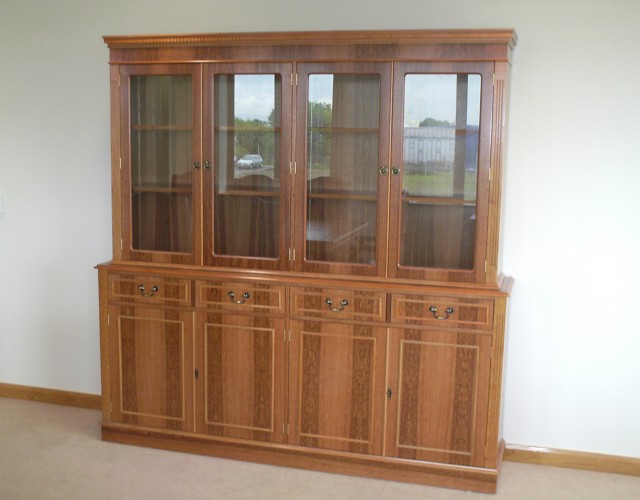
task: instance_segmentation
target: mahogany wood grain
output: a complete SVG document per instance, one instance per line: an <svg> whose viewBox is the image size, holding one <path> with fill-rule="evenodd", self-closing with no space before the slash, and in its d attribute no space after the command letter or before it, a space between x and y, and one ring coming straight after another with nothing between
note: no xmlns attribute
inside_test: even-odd
<svg viewBox="0 0 640 500"><path fill-rule="evenodd" d="M499 251L500 224L503 172L503 159L506 140L506 118L509 88L508 87L509 67L508 63L496 63L495 74L492 118L491 153L490 164L491 180L490 185L487 242L487 284L494 284L499 272L498 267Z"/></svg>
<svg viewBox="0 0 640 500"><path fill-rule="evenodd" d="M111 302L136 302L157 305L167 305L187 307L192 307L191 280L187 279L156 276L110 274L108 278L108 297Z"/></svg>
<svg viewBox="0 0 640 500"><path fill-rule="evenodd" d="M196 285L196 307L213 309L239 313L285 314L286 310L286 293L284 285L276 285L247 281L205 281L197 280Z"/></svg>
<svg viewBox="0 0 640 500"><path fill-rule="evenodd" d="M196 405L196 433L207 434L259 441L284 442L284 381L285 373L284 350L284 320L255 315L251 316L214 313L198 313L196 321L196 369L198 369Z"/></svg>
<svg viewBox="0 0 640 500"><path fill-rule="evenodd" d="M175 35L104 37L110 51L114 261L99 265L103 433L106 440L305 468L494 493L504 446L499 429L507 298L514 281L499 274L500 201L510 57L517 39L513 30L366 31ZM482 75L479 150L476 200L453 198L451 203L403 192L404 75L422 73ZM233 111L233 93L215 92L215 78L229 82L234 74L275 74L275 98L281 117L265 129L277 139L273 177L236 175L233 164L235 120L217 120L217 104ZM192 114L180 120L131 120L131 76L188 75L192 96L175 112ZM134 152L131 137L169 133L191 138L175 142L177 156L199 162L201 168L177 169L169 182L146 173L133 180L131 167L152 163L163 155L143 140ZM334 74L331 125L308 121L309 77L320 74ZM331 162L307 177L310 135L329 136ZM462 75L458 81L456 123L465 124L467 96ZM466 163L458 159L453 177L457 193L463 192ZM311 221L344 235L338 241L306 229ZM192 213L169 210L172 199L191 203ZM473 252L460 251L466 233L473 233ZM460 133L455 147L466 152L466 138ZM452 227L446 241L429 241ZM190 239L185 247L185 220L191 224Z"/></svg>
<svg viewBox="0 0 640 500"><path fill-rule="evenodd" d="M381 455L384 419L386 332L384 328L361 325L294 320L291 324L289 400L290 443L309 447Z"/></svg>
<svg viewBox="0 0 640 500"><path fill-rule="evenodd" d="M110 306L110 356L112 421L143 426L158 427L180 431L194 431L192 386L193 374L193 320L190 312L160 308L129 306Z"/></svg>
<svg viewBox="0 0 640 500"><path fill-rule="evenodd" d="M381 292L373 292L360 289L300 287L291 287L291 316L304 316L314 318L326 318L334 320L352 320L381 322L386 320L386 294ZM331 306L326 302L331 300Z"/></svg>
<svg viewBox="0 0 640 500"><path fill-rule="evenodd" d="M493 313L494 301L462 296L454 297L439 296L435 295L430 296L399 294L393 294L391 300L391 319L393 323L401 323L413 325L421 325L442 328L475 329L492 331L493 323ZM447 308L452 308L454 312L448 313ZM431 311L430 307L436 307L436 312Z"/></svg>
<svg viewBox="0 0 640 500"><path fill-rule="evenodd" d="M393 394L389 401L386 455L407 459L430 461L479 467L485 467L485 448L490 367L491 336L449 331L400 329L392 329L390 334L388 384Z"/></svg>

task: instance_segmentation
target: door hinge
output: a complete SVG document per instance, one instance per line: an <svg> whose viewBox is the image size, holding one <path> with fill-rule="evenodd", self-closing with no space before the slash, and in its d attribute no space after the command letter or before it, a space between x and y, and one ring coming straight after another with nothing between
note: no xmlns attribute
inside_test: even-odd
<svg viewBox="0 0 640 500"><path fill-rule="evenodd" d="M298 77L297 73L292 73L290 79L291 86L297 86L298 84Z"/></svg>
<svg viewBox="0 0 640 500"><path fill-rule="evenodd" d="M493 168L489 167L488 177L488 181L491 182L492 173L492 169Z"/></svg>
<svg viewBox="0 0 640 500"><path fill-rule="evenodd" d="M108 313L107 318L107 325L110 326L110 316Z"/></svg>
<svg viewBox="0 0 640 500"><path fill-rule="evenodd" d="M120 156L119 161L119 170L122 170L122 159Z"/></svg>
<svg viewBox="0 0 640 500"><path fill-rule="evenodd" d="M390 400L392 396L392 392L391 388L388 388L386 392L386 396L388 400Z"/></svg>
<svg viewBox="0 0 640 500"><path fill-rule="evenodd" d="M296 254L295 248L289 248L289 261L295 262Z"/></svg>
<svg viewBox="0 0 640 500"><path fill-rule="evenodd" d="M199 372L198 368L196 368L194 373L196 381L199 377Z"/></svg>
<svg viewBox="0 0 640 500"><path fill-rule="evenodd" d="M289 433L289 424L283 422L283 434L288 435Z"/></svg>
<svg viewBox="0 0 640 500"><path fill-rule="evenodd" d="M121 237L120 242L120 250L123 250L123 240Z"/></svg>
<svg viewBox="0 0 640 500"><path fill-rule="evenodd" d="M293 162L290 162L290 166L289 170L290 174L295 175L297 174L297 164L294 160Z"/></svg>
<svg viewBox="0 0 640 500"><path fill-rule="evenodd" d="M484 264L484 271L486 275L487 269L487 262L485 259Z"/></svg>

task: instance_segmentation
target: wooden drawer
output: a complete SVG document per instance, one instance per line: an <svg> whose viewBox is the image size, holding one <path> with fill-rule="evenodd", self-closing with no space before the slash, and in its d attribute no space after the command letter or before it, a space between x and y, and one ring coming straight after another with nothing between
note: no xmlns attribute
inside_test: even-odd
<svg viewBox="0 0 640 500"><path fill-rule="evenodd" d="M333 289L304 287L291 287L291 314L295 316L320 317L325 317L333 319L344 319L381 322L386 320L386 294L382 292L373 292L351 289L337 288Z"/></svg>
<svg viewBox="0 0 640 500"><path fill-rule="evenodd" d="M138 275L112 274L108 276L109 290L109 300L121 302L136 302L190 307L192 303L191 298L191 281L190 279Z"/></svg>
<svg viewBox="0 0 640 500"><path fill-rule="evenodd" d="M196 307L214 308L218 309L277 314L285 314L285 286L250 282L205 281L197 280L196 285Z"/></svg>
<svg viewBox="0 0 640 500"><path fill-rule="evenodd" d="M393 323L436 326L441 327L452 327L464 329L491 330L493 326L493 317L494 301L486 299L479 299L453 296L449 297L432 295L394 294L392 298L391 314Z"/></svg>

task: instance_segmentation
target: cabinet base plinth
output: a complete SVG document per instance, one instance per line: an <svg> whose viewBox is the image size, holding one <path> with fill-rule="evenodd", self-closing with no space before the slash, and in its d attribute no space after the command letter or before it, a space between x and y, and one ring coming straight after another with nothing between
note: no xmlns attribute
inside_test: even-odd
<svg viewBox="0 0 640 500"><path fill-rule="evenodd" d="M420 484L431 486L460 489L486 493L496 493L499 466L495 469L486 469L363 455L313 449L281 444L248 442L184 433L171 433L160 430L108 423L102 425L102 440L111 442L245 461L371 478ZM504 448L504 441L500 447L500 459Z"/></svg>

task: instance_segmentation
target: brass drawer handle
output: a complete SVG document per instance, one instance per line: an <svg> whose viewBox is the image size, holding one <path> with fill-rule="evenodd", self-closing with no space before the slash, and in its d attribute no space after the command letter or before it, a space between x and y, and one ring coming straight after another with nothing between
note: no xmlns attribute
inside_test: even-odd
<svg viewBox="0 0 640 500"><path fill-rule="evenodd" d="M250 294L248 292L244 292L241 299L237 300L235 300L235 295L234 291L229 291L228 294L232 303L239 304L243 304L247 301L246 300L250 298Z"/></svg>
<svg viewBox="0 0 640 500"><path fill-rule="evenodd" d="M329 310L333 312L342 312L344 309L349 303L347 299L343 299L340 303L340 307L332 307L333 303L332 299L331 298L327 298L325 302L328 306Z"/></svg>
<svg viewBox="0 0 640 500"><path fill-rule="evenodd" d="M438 320L444 320L449 319L450 315L454 313L454 309L451 307L449 307L445 310L446 316L441 316L437 315L437 310L436 306L430 306L429 310L433 315L434 318Z"/></svg>
<svg viewBox="0 0 640 500"><path fill-rule="evenodd" d="M145 286L141 283L138 288L140 292L141 295L145 297L152 297L156 294L155 293L159 291L159 287L157 285L153 285L151 291L151 293L145 293Z"/></svg>

